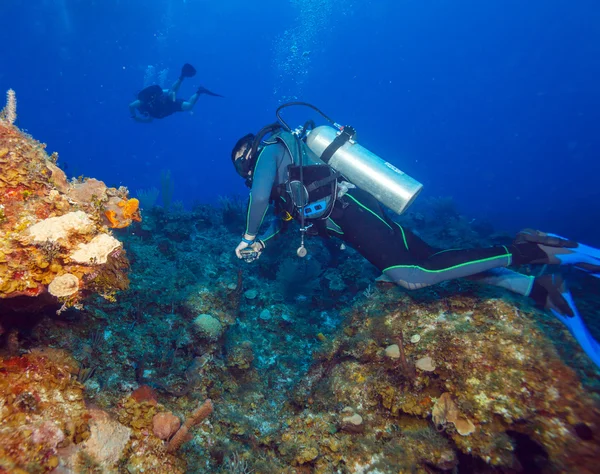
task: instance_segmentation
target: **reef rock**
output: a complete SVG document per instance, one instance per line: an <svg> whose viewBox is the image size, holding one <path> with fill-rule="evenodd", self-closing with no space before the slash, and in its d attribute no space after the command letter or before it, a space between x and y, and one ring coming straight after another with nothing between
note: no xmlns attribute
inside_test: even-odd
<svg viewBox="0 0 600 474"><path fill-rule="evenodd" d="M378 307L371 317L359 304L350 309L343 328L326 344L305 379L299 383L297 403L314 417L325 417L340 404L361 407L361 416L367 420L359 442L372 448L368 452L339 432L340 443L352 443L352 449L345 449L346 465L363 466L366 455L371 456L368 465L383 472L393 472L424 463L446 468L454 466L455 456L445 460L451 446L490 468L511 470L535 462L542 472L566 472L593 473L600 448L593 435L600 423L600 406L596 397L583 386L581 376L566 364L552 339L563 330L560 322L525 305L519 308L502 299L458 295L427 299L419 294L426 303L415 301L412 296L393 288L376 296L366 304ZM400 349L391 344L403 333L417 333L421 335L419 344L404 342L405 362L397 357ZM296 439L305 427L290 425L290 433L283 436ZM324 453L322 461L336 463L335 456ZM318 400L313 409L304 400ZM324 433L313 433L312 439L321 439ZM412 363L418 368L416 372L407 370ZM373 448L387 443L389 447ZM347 432L348 422L341 428Z"/></svg>
<svg viewBox="0 0 600 474"><path fill-rule="evenodd" d="M48 156L43 145L7 122L0 121L0 309L17 309L27 306L31 307L30 298L36 298L37 307L58 303L57 298L63 298L62 303L73 304L88 294L96 292L108 297L128 286L127 274L128 263L120 242L110 234L109 228L123 227L139 219L137 199L128 199L126 188L109 188L100 181L93 179L68 180L56 163L57 155Z"/></svg>

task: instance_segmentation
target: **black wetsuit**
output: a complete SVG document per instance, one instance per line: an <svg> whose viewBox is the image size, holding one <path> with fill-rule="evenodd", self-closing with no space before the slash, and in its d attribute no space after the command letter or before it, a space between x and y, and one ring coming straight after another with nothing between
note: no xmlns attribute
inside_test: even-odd
<svg viewBox="0 0 600 474"><path fill-rule="evenodd" d="M513 250L503 246L487 248L442 250L431 247L413 233L387 217L378 201L371 195L359 189L351 189L342 197L336 200L333 210L327 219L315 222L315 227L348 243L391 280L405 288L414 289L457 278L468 277L485 272L491 283L498 284L498 278L508 278L515 273L502 270L513 262ZM293 161L288 149L280 141L263 149L255 165L247 216L246 234L257 235L267 210L270 199L282 199L287 202L285 194L280 193L287 176L287 168ZM266 232L258 238L266 242L282 229L275 220ZM524 294L530 290L533 279L527 277L518 284L530 287L518 291ZM509 287L509 283L503 282L501 286ZM522 263L517 254L518 263Z"/></svg>
<svg viewBox="0 0 600 474"><path fill-rule="evenodd" d="M177 99L173 100L170 94L162 92L164 93L148 102L142 101L138 109L142 114L159 119L164 118L182 110L183 99Z"/></svg>

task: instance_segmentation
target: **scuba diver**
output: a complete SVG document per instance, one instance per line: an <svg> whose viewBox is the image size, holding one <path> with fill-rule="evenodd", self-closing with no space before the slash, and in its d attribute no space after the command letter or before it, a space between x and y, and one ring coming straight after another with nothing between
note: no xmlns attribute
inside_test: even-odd
<svg viewBox="0 0 600 474"><path fill-rule="evenodd" d="M549 274L533 277L509 270L510 265L539 264L567 264L600 278L600 251L556 235L529 229L519 232L511 245L486 248L458 249L439 249L431 247L415 234L388 217L380 202L399 213L409 205L420 191L421 185L393 166L357 144L353 127L340 126L313 106L304 102L281 105L277 112L278 123L267 126L257 135L249 134L239 139L232 150L231 159L236 171L251 189L244 234L235 251L237 256L249 262L259 258L269 240L286 228L291 219L300 222L301 242L297 252L299 257L305 257L304 235L317 235L327 238L333 236L350 245L382 272L385 279L408 289L418 289L456 278L467 278L483 283L495 285L533 299L538 307L550 310L569 327L588 355L600 366L600 346L586 330L560 274ZM278 114L282 108L292 105L309 106L325 117L334 127L322 126L315 129L312 121L293 131ZM270 203L274 203L276 218L260 237L259 230Z"/></svg>
<svg viewBox="0 0 600 474"><path fill-rule="evenodd" d="M196 72L195 68L191 65L186 63L182 68L180 76L170 89L164 90L158 85L154 85L147 87L138 93L137 100L129 104L129 108L132 120L142 123L149 123L154 119L162 119L176 112L191 111L201 95L204 94L217 97L224 97L200 86L188 101L183 100L176 97L184 78L190 78L195 76Z"/></svg>

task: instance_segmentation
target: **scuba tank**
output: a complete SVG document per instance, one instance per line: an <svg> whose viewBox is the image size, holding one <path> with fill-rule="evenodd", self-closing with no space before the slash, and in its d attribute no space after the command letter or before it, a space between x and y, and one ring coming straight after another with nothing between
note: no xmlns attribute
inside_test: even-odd
<svg viewBox="0 0 600 474"><path fill-rule="evenodd" d="M423 185L397 168L354 141L351 137L333 151L328 147L335 147L334 143L343 133L330 126L323 125L311 130L306 137L306 143L311 150L332 168L340 173L353 184L372 195L380 202L396 213L401 214L411 205L422 189Z"/></svg>
<svg viewBox="0 0 600 474"><path fill-rule="evenodd" d="M299 211L301 242L296 254L301 257L308 255L305 246L305 235L312 224L306 224L307 212L312 210L307 201L308 197L303 175L303 159L302 142L324 163L334 170L338 176L333 175L321 181L335 180L341 175L356 186L372 195L380 202L398 214L404 212L415 199L422 189L423 185L354 141L356 133L353 127L339 125L316 107L306 102L289 102L278 107L276 114L279 123L268 126L256 138L251 149L254 154L263 137L268 133L272 133L280 126L296 138L299 161L298 167L298 179L293 182L298 186L289 190ZM291 106L305 106L314 110L329 122L332 126L314 126L314 122L308 120L304 125L293 130L280 115L282 109Z"/></svg>
<svg viewBox="0 0 600 474"><path fill-rule="evenodd" d="M276 115L279 120L287 130L292 131L279 114L282 108L294 105L301 105L310 107L324 117L332 126L325 125L310 129L305 126L300 128L301 132L294 131L299 138L303 138L307 146L321 160L343 176L354 185L374 196L377 200L397 214L401 214L411 205L422 189L423 185L396 167L360 145L354 139L356 133L352 126L342 127L312 105L304 102L291 102L278 107Z"/></svg>

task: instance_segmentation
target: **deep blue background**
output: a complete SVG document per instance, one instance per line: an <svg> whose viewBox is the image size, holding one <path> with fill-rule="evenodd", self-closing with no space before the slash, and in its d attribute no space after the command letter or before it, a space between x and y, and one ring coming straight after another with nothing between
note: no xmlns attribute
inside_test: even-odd
<svg viewBox="0 0 600 474"><path fill-rule="evenodd" d="M0 4L0 90L15 88L18 99L19 125L60 154L60 163L73 175L95 176L111 185L126 185L132 190L159 185L160 170L170 168L176 184L175 200L212 202L217 195L245 191L230 166L229 151L238 137L273 120L273 111L284 93L313 102L340 122L356 125L362 143L426 184L423 196L452 195L463 213L492 220L499 228L512 231L527 225L557 232L596 244L600 243L599 205L600 97L600 3L596 0L402 0L354 1L210 0L3 0ZM195 64L199 75L183 84L180 95L188 97L199 84L224 95L225 99L202 97L192 115L185 112L148 125L131 122L126 106L142 87L146 66L170 67L170 81L175 79L183 62ZM311 53L292 73L282 67L293 44L280 41L295 36L301 49ZM303 119L299 113L291 114L292 122Z"/></svg>

